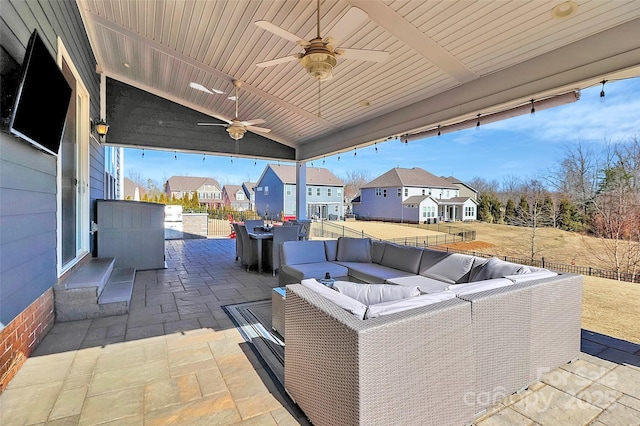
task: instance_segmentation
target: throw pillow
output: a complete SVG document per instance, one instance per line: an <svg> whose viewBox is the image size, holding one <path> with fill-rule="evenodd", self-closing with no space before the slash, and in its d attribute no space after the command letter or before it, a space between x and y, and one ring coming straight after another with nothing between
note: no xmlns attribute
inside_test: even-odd
<svg viewBox="0 0 640 426"><path fill-rule="evenodd" d="M371 263L371 242L370 238L356 238L340 237L338 240L337 261L344 262L356 262Z"/></svg>
<svg viewBox="0 0 640 426"><path fill-rule="evenodd" d="M333 289L366 305L371 305L379 303L404 299L421 295L418 286L410 287L405 287L396 285L380 284L364 284L341 281L334 283Z"/></svg>
<svg viewBox="0 0 640 426"><path fill-rule="evenodd" d="M375 318L407 310L421 307L447 300L454 299L456 295L451 291L444 291L439 293L427 294L403 300L380 303L369 306L365 315L365 319Z"/></svg>
<svg viewBox="0 0 640 426"><path fill-rule="evenodd" d="M407 246L402 246L394 244L388 244L384 251L381 263L382 265L412 273L417 274L423 253L423 250L419 248Z"/></svg>
<svg viewBox="0 0 640 426"><path fill-rule="evenodd" d="M331 289L320 283L314 279L306 279L301 281L301 285L305 287L332 302L343 309L351 313L359 319L363 319L367 308L367 306L356 300Z"/></svg>
<svg viewBox="0 0 640 426"><path fill-rule="evenodd" d="M504 261L494 257L472 272L475 272L470 276L469 281L470 282L486 280L494 278L501 278L510 275L525 274L530 272L529 267Z"/></svg>

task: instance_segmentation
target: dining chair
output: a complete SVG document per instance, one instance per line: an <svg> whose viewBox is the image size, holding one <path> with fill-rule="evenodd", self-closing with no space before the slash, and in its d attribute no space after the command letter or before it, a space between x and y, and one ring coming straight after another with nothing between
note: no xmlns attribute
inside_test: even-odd
<svg viewBox="0 0 640 426"><path fill-rule="evenodd" d="M276 272L280 267L280 248L282 243L286 241L297 241L299 237L300 227L297 225L293 225L289 226L277 226L273 228L273 240L267 240L268 248L271 256L270 256L272 275L275 276Z"/></svg>
<svg viewBox="0 0 640 426"><path fill-rule="evenodd" d="M235 259L236 263L239 259L241 263L242 265L242 257L243 241L238 228L239 224L235 223L231 223L236 235L236 255Z"/></svg>
<svg viewBox="0 0 640 426"><path fill-rule="evenodd" d="M308 240L309 238L310 231L311 225L311 221L309 220L296 220L291 222L300 226L300 239Z"/></svg>
<svg viewBox="0 0 640 426"><path fill-rule="evenodd" d="M257 227L263 227L264 225L264 220L260 219L261 220L245 220L244 222L245 228L246 226L247 231L252 231Z"/></svg>
<svg viewBox="0 0 640 426"><path fill-rule="evenodd" d="M244 266L245 264L249 272L250 267L258 264L257 251L257 245L260 241L250 238L246 229L246 225L240 225L239 223L238 228L239 232L242 239L242 255L241 259Z"/></svg>

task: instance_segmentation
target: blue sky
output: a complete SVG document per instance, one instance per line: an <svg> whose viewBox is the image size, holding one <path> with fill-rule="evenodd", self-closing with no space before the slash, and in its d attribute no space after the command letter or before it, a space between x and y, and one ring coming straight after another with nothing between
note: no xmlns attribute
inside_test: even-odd
<svg viewBox="0 0 640 426"><path fill-rule="evenodd" d="M606 83L604 103L599 99L601 85L583 90L578 102L537 112L532 116L528 114L470 129L403 144L396 140L377 144L377 153L374 146L358 149L355 157L353 150L328 157L324 160L314 161L313 166L327 168L340 178L350 171L365 171L372 179L395 167L411 168L420 167L436 175L453 175L462 180L470 180L477 177L500 182L506 177L518 176L524 179L537 177L558 164L568 146L578 143L595 146L597 152L607 141L616 142L627 140L634 136L640 137L640 78ZM223 185L257 180L268 162L251 159L208 156L190 154L167 152L145 150L143 158L139 149L125 149L125 176L130 177L131 170L160 184L173 175L214 177Z"/></svg>

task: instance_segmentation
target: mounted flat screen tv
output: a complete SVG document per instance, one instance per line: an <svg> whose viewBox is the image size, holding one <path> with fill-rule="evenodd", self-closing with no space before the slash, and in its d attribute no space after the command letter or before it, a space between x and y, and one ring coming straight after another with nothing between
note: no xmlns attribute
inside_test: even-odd
<svg viewBox="0 0 640 426"><path fill-rule="evenodd" d="M36 30L34 30L29 41L22 67L22 72L15 99L9 127L10 132L32 144L37 148L54 155L58 154L71 96L72 90L59 67Z"/></svg>

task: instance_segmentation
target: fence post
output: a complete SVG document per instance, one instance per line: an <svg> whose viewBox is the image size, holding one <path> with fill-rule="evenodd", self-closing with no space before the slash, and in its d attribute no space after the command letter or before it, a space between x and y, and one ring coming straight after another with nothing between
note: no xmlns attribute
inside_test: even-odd
<svg viewBox="0 0 640 426"><path fill-rule="evenodd" d="M589 267L589 274L587 275L591 276L592 274L592 267Z"/></svg>
<svg viewBox="0 0 640 426"><path fill-rule="evenodd" d="M546 258L542 257L542 268L545 268L545 259Z"/></svg>
<svg viewBox="0 0 640 426"><path fill-rule="evenodd" d="M364 238L364 232L362 229L361 234L361 238Z"/></svg>

